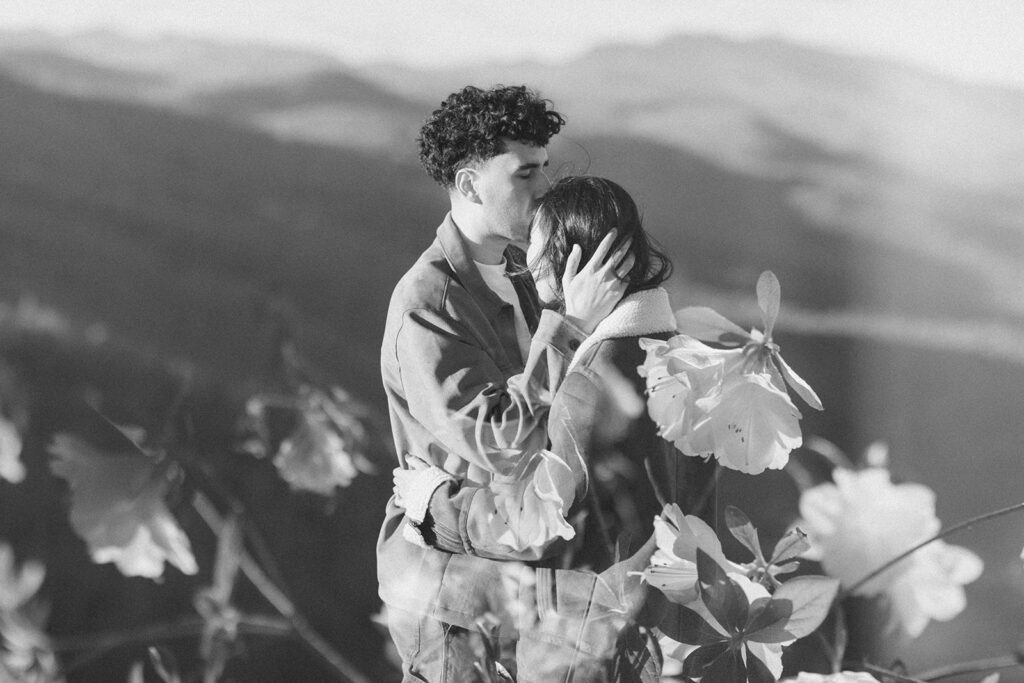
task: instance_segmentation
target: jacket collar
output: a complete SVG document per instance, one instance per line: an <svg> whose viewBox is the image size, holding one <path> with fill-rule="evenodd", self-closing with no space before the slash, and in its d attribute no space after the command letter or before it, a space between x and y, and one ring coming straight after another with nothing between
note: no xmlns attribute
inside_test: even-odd
<svg viewBox="0 0 1024 683"><path fill-rule="evenodd" d="M476 265L469 254L463 236L449 213L437 230L437 241L456 278L493 321L500 310L508 304L486 285ZM531 333L536 330L541 312L541 307L536 295L535 284L525 264L525 256L521 249L513 245L509 245L504 252L506 269L520 301L520 305Z"/></svg>
<svg viewBox="0 0 1024 683"><path fill-rule="evenodd" d="M635 292L623 298L607 317L603 319L577 349L570 364L570 369L584 356L585 352L603 340L615 338L632 337L676 331L675 315L671 307L667 291L662 287L657 288Z"/></svg>
<svg viewBox="0 0 1024 683"><path fill-rule="evenodd" d="M458 281L482 307L488 309L489 314L493 316L505 305L501 298L486 285L478 269L470 256L461 233L449 213L437 230L437 238L442 250Z"/></svg>

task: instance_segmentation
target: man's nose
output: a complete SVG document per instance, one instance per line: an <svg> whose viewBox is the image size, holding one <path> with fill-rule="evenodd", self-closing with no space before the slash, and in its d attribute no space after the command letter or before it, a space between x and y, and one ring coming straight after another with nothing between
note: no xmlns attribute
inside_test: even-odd
<svg viewBox="0 0 1024 683"><path fill-rule="evenodd" d="M539 200L550 188L552 184L550 179L544 170L540 170L536 175L537 179L535 185L534 197Z"/></svg>

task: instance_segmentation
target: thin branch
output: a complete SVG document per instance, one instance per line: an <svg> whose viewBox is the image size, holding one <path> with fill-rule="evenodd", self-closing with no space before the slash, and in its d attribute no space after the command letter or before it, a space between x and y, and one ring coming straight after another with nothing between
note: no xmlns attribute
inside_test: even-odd
<svg viewBox="0 0 1024 683"><path fill-rule="evenodd" d="M1007 655L1000 657L988 658L956 663L931 669L918 674L917 677L925 681L934 681L969 673L985 673L1007 668L1024 667L1024 662L1019 657L1012 655Z"/></svg>
<svg viewBox="0 0 1024 683"><path fill-rule="evenodd" d="M890 678L900 683L927 683L918 678L907 676L866 662L862 665L866 671L883 676L883 677Z"/></svg>
<svg viewBox="0 0 1024 683"><path fill-rule="evenodd" d="M196 616L188 616L173 622L164 622L113 631L84 635L51 638L51 646L54 652L89 651L71 663L65 668L65 674L100 658L110 651L125 645L194 637L202 634L205 624L203 618ZM295 635L291 625L287 620L257 615L242 615L239 620L239 631L243 633L291 638Z"/></svg>
<svg viewBox="0 0 1024 683"><path fill-rule="evenodd" d="M842 599L854 593L854 591L923 547L933 542L944 538L958 531L970 528L979 523L1000 517L1017 511L1024 510L1024 501L1011 506L979 515L940 531L939 533L912 547L874 570L841 592L838 599Z"/></svg>
<svg viewBox="0 0 1024 683"><path fill-rule="evenodd" d="M271 581L249 553L243 550L240 560L240 568L254 586L291 625L295 633L309 649L346 680L352 683L370 683L368 679L320 636L299 612L294 604L282 590ZM193 501L194 508L215 533L219 533L224 521L210 500L200 492L196 492Z"/></svg>

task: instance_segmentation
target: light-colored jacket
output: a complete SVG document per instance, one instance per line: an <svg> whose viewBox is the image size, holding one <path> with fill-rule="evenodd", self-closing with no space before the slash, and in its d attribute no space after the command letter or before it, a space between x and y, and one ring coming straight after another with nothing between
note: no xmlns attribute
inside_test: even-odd
<svg viewBox="0 0 1024 683"><path fill-rule="evenodd" d="M586 335L560 315L540 308L533 282L523 266L522 252L511 247L506 252L507 266L533 337L528 358L522 359L516 337L513 307L500 299L484 282L468 253L460 233L449 215L437 230L437 238L397 284L390 303L381 352L381 368L396 449L402 466L408 454L419 457L461 479L483 485L510 472L522 457L545 446L547 417L551 399L561 383L573 353ZM488 611L498 613L506 601L500 590L500 563L473 555L454 555L427 546L392 499L388 505L377 548L379 592L386 605L435 617L444 622L474 629L475 620Z"/></svg>
<svg viewBox="0 0 1024 683"><path fill-rule="evenodd" d="M510 560L529 561L561 568L586 568L600 572L615 562L615 548L627 555L651 536L654 518L668 501L678 503L685 513L709 516L715 466L682 454L658 435L655 423L648 417L643 397L645 385L637 370L646 357L638 342L643 337L666 339L675 331L675 321L666 290L658 288L636 292L624 298L606 319L582 342L553 401L550 412L548 430L550 451L574 470L578 492L567 517L575 529L575 537L568 542L556 536L516 552L502 545L500 524L482 525L469 514L473 509L493 507L494 492L467 480L438 493L430 500L431 530L437 548Z"/></svg>

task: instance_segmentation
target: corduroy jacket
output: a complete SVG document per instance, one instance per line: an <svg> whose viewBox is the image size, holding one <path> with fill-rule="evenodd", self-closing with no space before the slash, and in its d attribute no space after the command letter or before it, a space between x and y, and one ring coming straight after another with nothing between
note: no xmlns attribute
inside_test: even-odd
<svg viewBox="0 0 1024 683"><path fill-rule="evenodd" d="M430 500L430 527L436 548L509 560L530 561L561 568L585 568L601 572L615 561L615 548L627 553L643 544L651 534L653 519L668 501L678 503L686 514L709 515L715 466L677 452L672 443L661 438L643 403L644 381L636 371L646 357L638 342L643 337L666 339L674 332L675 322L666 292L660 288L633 293L624 299L579 347L551 405L548 429L550 450L575 470L578 493L568 516L577 533L568 543L556 536L544 544L517 552L503 548L494 534L495 525L478 525L470 514L486 505L492 496L485 488L467 480L441 489ZM466 504L472 495L481 500Z"/></svg>
<svg viewBox="0 0 1024 683"><path fill-rule="evenodd" d="M396 451L403 467L407 456L414 454L460 479L482 485L509 473L523 456L546 446L548 408L574 353L586 335L558 313L540 308L533 282L523 266L523 252L511 246L506 252L506 265L533 336L528 358L522 359L516 338L513 308L488 288L470 257L457 226L448 215L438 229L436 239L398 283L391 298L381 352L381 366ZM377 548L379 594L386 605L434 617L443 622L471 628L485 612L500 614L506 601L501 592L501 563L468 554L455 555L426 545L393 499L388 505Z"/></svg>

